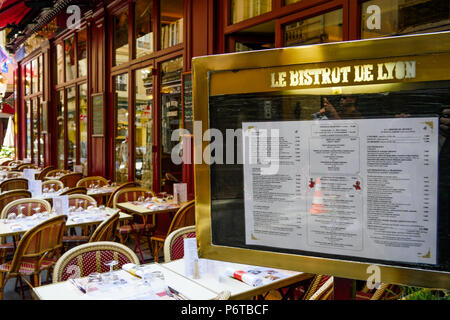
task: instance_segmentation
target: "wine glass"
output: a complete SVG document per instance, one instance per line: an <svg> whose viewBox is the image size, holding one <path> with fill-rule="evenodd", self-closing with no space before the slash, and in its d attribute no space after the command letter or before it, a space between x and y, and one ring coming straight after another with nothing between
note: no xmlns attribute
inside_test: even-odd
<svg viewBox="0 0 450 320"><path fill-rule="evenodd" d="M165 202L167 196L167 192L161 192L160 195Z"/></svg>
<svg viewBox="0 0 450 320"><path fill-rule="evenodd" d="M49 188L46 186L44 186L43 191L43 193L48 193L49 192Z"/></svg>
<svg viewBox="0 0 450 320"><path fill-rule="evenodd" d="M116 260L112 260L104 263L104 265L109 266L110 269L109 272L104 275L107 280L114 280L114 274L113 270L114 266L118 264L118 261ZM116 277L118 276L116 275L115 275Z"/></svg>
<svg viewBox="0 0 450 320"><path fill-rule="evenodd" d="M154 271L150 273L150 285L154 293L158 293L166 291L166 285L164 275L161 271Z"/></svg>
<svg viewBox="0 0 450 320"><path fill-rule="evenodd" d="M55 192L54 185L55 184L50 184L49 194L50 193L54 193Z"/></svg>
<svg viewBox="0 0 450 320"><path fill-rule="evenodd" d="M34 215L38 217L40 217L40 215L38 215L40 212L41 208L42 207L38 206L34 208L33 207L33 211L36 213Z"/></svg>
<svg viewBox="0 0 450 320"><path fill-rule="evenodd" d="M143 196L139 196L137 200L138 200L138 202L142 203L145 199L145 197Z"/></svg>
<svg viewBox="0 0 450 320"><path fill-rule="evenodd" d="M18 208L18 214L21 215L23 214L23 209L27 208L23 205L20 205Z"/></svg>

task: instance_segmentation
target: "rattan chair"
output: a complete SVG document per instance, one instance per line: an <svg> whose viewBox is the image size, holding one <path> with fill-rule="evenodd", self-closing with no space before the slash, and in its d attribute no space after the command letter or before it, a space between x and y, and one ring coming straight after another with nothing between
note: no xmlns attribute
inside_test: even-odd
<svg viewBox="0 0 450 320"><path fill-rule="evenodd" d="M81 208L86 209L90 206L97 206L97 202L93 197L83 194L70 194L72 195L68 195L69 205L69 206L73 206L76 208L83 207Z"/></svg>
<svg viewBox="0 0 450 320"><path fill-rule="evenodd" d="M5 285L8 280L15 277L25 280L30 287L35 287L40 286L41 282L40 275L43 270L50 272L53 267L60 256L62 245L62 238L66 223L67 215L60 215L49 219L28 230L23 236L18 245L12 260L4 263L0 265L0 299L3 299L3 290ZM26 280L25 276L32 278L33 286ZM22 289L22 298L24 298L24 294Z"/></svg>
<svg viewBox="0 0 450 320"><path fill-rule="evenodd" d="M53 166L48 166L44 168L43 168L40 172L36 179L37 180L43 180L49 172L55 169L55 167Z"/></svg>
<svg viewBox="0 0 450 320"><path fill-rule="evenodd" d="M10 179L17 178L22 178L24 177L23 172L12 170L14 171L8 171L6 174L6 178Z"/></svg>
<svg viewBox="0 0 450 320"><path fill-rule="evenodd" d="M60 193L60 195L64 195L81 194L87 194L87 188L83 187L73 187L75 188L70 188L67 190Z"/></svg>
<svg viewBox="0 0 450 320"><path fill-rule="evenodd" d="M0 188L2 192L6 191L17 190L21 189L22 190L28 190L28 180L24 178L11 178L13 179L8 179L1 182L0 184Z"/></svg>
<svg viewBox="0 0 450 320"><path fill-rule="evenodd" d="M71 171L60 169L52 169L54 170L49 170L44 177L48 179L58 179L60 176L71 173L69 172Z"/></svg>
<svg viewBox="0 0 450 320"><path fill-rule="evenodd" d="M94 184L100 186L104 186L108 184L108 180L103 177L99 176L89 176L91 177L86 177L79 180L76 185L78 187L84 187L89 188L91 184Z"/></svg>
<svg viewBox="0 0 450 320"><path fill-rule="evenodd" d="M173 218L168 230L166 233L159 233L158 230L154 232L156 233L151 237L151 242L153 250L153 256L155 261L158 262L159 258L159 252L163 246L166 239L170 233L174 231L183 227L195 225L195 200L191 200L179 209Z"/></svg>
<svg viewBox="0 0 450 320"><path fill-rule="evenodd" d="M44 188L48 188L48 189L52 188L56 191L58 191L64 188L64 184L60 181L58 180L46 180L42 182L42 190L46 189Z"/></svg>
<svg viewBox="0 0 450 320"><path fill-rule="evenodd" d="M11 170L15 170L16 169L21 165L23 164L23 161L21 160L14 160L12 161L8 164L8 167L12 168L11 169Z"/></svg>
<svg viewBox="0 0 450 320"><path fill-rule="evenodd" d="M191 226L183 227L172 232L168 235L164 242L164 261L167 262L183 258L184 256L184 238L196 238L196 229L195 225Z"/></svg>
<svg viewBox="0 0 450 320"><path fill-rule="evenodd" d="M145 236L148 241L148 246L151 251L151 244L150 237L155 227L155 219L154 215L151 215L150 220L148 215L142 215L131 213L133 216L133 221L123 225L119 226L119 238L122 243L126 242L128 235L132 235L135 240L135 248L139 253L143 262L144 258L140 244L142 236ZM139 187L132 187L130 188L124 188L120 190L114 195L113 202L113 208L116 208L117 203L132 201L136 201L141 196L147 197L149 195L153 197L154 193L151 189Z"/></svg>
<svg viewBox="0 0 450 320"><path fill-rule="evenodd" d="M140 264L139 259L131 249L124 245L119 243L107 241L101 241L99 242L95 242L83 244L73 248L63 254L56 264L53 273L53 281L54 283L67 280L73 275L73 267L77 267L79 271L78 277L84 277L94 272L101 273L109 271L109 267L104 264L106 261L115 260L119 262L115 267L116 270L121 269L122 265L129 263Z"/></svg>
<svg viewBox="0 0 450 320"><path fill-rule="evenodd" d="M360 291L356 291L356 300L394 300L398 299L401 291L400 286L391 284L380 283L378 288L370 289L366 286Z"/></svg>
<svg viewBox="0 0 450 320"><path fill-rule="evenodd" d="M334 277L330 276L316 275L310 287L306 293L305 292L304 300L333 300L334 281Z"/></svg>
<svg viewBox="0 0 450 320"><path fill-rule="evenodd" d="M77 182L81 179L83 178L83 174L79 172L74 172L63 175L57 179L63 182L64 186L70 188L77 187Z"/></svg>
<svg viewBox="0 0 450 320"><path fill-rule="evenodd" d="M118 211L105 220L99 225L97 227L92 234L89 239L89 242L110 241L114 241L116 236L117 228L119 220L120 215L120 211Z"/></svg>
<svg viewBox="0 0 450 320"><path fill-rule="evenodd" d="M41 199L30 198L28 199L21 199L15 200L9 203L5 206L1 212L0 219L6 219L10 213L14 213L18 215L20 212L26 216L30 216L36 213L35 209L39 209L40 212L46 212L44 211L51 212L51 206L49 202Z"/></svg>
<svg viewBox="0 0 450 320"><path fill-rule="evenodd" d="M29 164L22 164L17 167L17 171L19 171L23 172L24 169L34 169L38 170L40 167L34 164L33 164L27 163Z"/></svg>
<svg viewBox="0 0 450 320"><path fill-rule="evenodd" d="M126 188L137 187L141 187L140 183L136 182L132 181L134 182L127 182L122 184L115 189L110 195L106 204L107 207L113 207L113 202L114 196L122 190Z"/></svg>

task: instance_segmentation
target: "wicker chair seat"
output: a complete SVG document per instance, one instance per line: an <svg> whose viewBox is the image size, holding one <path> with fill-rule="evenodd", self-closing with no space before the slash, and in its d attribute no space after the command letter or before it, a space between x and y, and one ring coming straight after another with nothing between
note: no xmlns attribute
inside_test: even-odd
<svg viewBox="0 0 450 320"><path fill-rule="evenodd" d="M61 273L62 277L61 281L64 281L70 278L73 274L73 266L79 268L79 276L83 277L88 275L94 272L103 273L109 271L109 267L104 264L109 261L114 260L118 261L118 264L113 269L119 270L125 264L130 263L130 259L121 253L112 250L102 249L104 250L89 251L81 254L75 257L65 264L64 268Z"/></svg>
<svg viewBox="0 0 450 320"><path fill-rule="evenodd" d="M147 224L141 223L132 223L132 224L120 226L118 229L121 234L129 234L135 232L139 232L143 231L147 232L152 230L156 227L155 226L154 224L145 223Z"/></svg>
<svg viewBox="0 0 450 320"><path fill-rule="evenodd" d="M19 272L22 274L29 275L33 274L35 271L37 261L35 259L27 258L26 258L22 260L22 261L19 268ZM48 269L51 266L56 262L56 260L51 258L44 258L41 263L40 270ZM12 260L1 265L0 266L0 271L7 272L9 272L11 268Z"/></svg>

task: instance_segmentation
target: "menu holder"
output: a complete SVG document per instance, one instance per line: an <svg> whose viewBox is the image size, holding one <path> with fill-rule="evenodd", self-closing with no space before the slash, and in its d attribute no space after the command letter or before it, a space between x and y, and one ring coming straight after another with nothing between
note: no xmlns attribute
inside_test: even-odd
<svg viewBox="0 0 450 320"><path fill-rule="evenodd" d="M182 202L186 202L187 200L187 184L185 183L177 183L173 185L174 195L174 201L177 203Z"/></svg>
<svg viewBox="0 0 450 320"><path fill-rule="evenodd" d="M54 211L57 215L68 214L69 212L69 206L68 195L65 195L61 196L57 196L53 197L53 207Z"/></svg>
<svg viewBox="0 0 450 320"><path fill-rule="evenodd" d="M32 197L42 196L42 181L40 180L36 180L32 179L31 181L29 178L28 184L28 188L31 193L32 193Z"/></svg>

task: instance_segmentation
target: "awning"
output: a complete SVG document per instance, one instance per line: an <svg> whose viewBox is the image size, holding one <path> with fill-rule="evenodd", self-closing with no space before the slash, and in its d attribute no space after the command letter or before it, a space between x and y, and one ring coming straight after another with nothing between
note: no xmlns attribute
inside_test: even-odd
<svg viewBox="0 0 450 320"><path fill-rule="evenodd" d="M32 9L25 6L25 1L21 0L0 0L0 28L4 28L9 24L14 24L19 25L22 20L29 12Z"/></svg>

